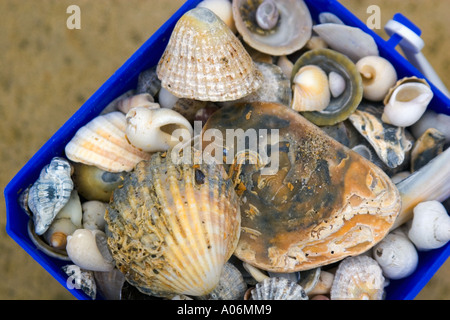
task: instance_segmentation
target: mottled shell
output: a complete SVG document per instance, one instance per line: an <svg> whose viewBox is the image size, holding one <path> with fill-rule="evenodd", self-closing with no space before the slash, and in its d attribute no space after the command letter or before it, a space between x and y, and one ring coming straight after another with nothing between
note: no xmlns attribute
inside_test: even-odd
<svg viewBox="0 0 450 320"><path fill-rule="evenodd" d="M349 118L350 121L366 140L370 143L381 160L390 168L395 168L401 165L404 161L406 157L406 153L411 149L413 143L406 135L404 128L391 125L383 122L381 119L382 108L378 108L372 105L362 103L354 113Z"/></svg>
<svg viewBox="0 0 450 320"><path fill-rule="evenodd" d="M66 265L62 267L62 268L65 273L69 276L67 280L68 285L70 289L80 289L88 296L93 300L97 299L96 298L97 292L97 287L94 276L93 271L85 270L76 265Z"/></svg>
<svg viewBox="0 0 450 320"><path fill-rule="evenodd" d="M239 40L220 18L207 8L199 7L186 12L178 21L172 33L168 44L157 66L157 73L163 87L179 98L187 98L205 101L219 101L236 100L253 92L260 87L262 80L261 74Z"/></svg>
<svg viewBox="0 0 450 320"><path fill-rule="evenodd" d="M28 207L32 211L36 234L42 235L48 228L57 214L69 200L74 186L71 176L72 170L70 163L65 159L60 157L56 157L51 160L50 164L46 165L41 171L39 177L30 188L28 195Z"/></svg>
<svg viewBox="0 0 450 320"><path fill-rule="evenodd" d="M158 79L156 71L156 66L154 66L141 72L138 77L138 81L136 87L136 94L147 93L151 95L154 99L157 96L159 91L161 87L161 81Z"/></svg>
<svg viewBox="0 0 450 320"><path fill-rule="evenodd" d="M242 300L247 289L247 285L244 279L242 274L237 267L228 261L224 266L218 285L206 296L200 298L204 299L215 300Z"/></svg>
<svg viewBox="0 0 450 320"><path fill-rule="evenodd" d="M97 167L105 171L114 172L130 171L139 161L150 158L150 154L142 151L136 148L127 141L125 133L126 125L126 116L122 113L117 111L98 116L79 129L69 143L65 146L65 154L69 160Z"/></svg>
<svg viewBox="0 0 450 320"><path fill-rule="evenodd" d="M258 140L259 150L247 149L231 144L227 146L228 156L236 161L226 168L235 181L237 193L241 195L241 235L235 254L238 258L261 269L276 272L291 272L305 270L338 261L350 255L356 255L370 248L385 236L400 210L400 198L398 190L385 173L366 159L340 144L289 107L273 103L253 103L224 107L214 113L203 128L205 133L209 128L219 129L224 137L226 130L240 128L249 135L253 132L265 138L268 143ZM270 150L271 157L265 161L240 162L245 158L238 158L243 154L249 155L247 160L268 158L265 150ZM211 147L207 141L203 141L204 149ZM230 152L234 147L235 153Z"/></svg>
<svg viewBox="0 0 450 320"><path fill-rule="evenodd" d="M331 300L382 300L384 297L384 293L385 279L382 274L382 269L374 259L365 255L359 255L361 256L348 257L340 263L336 272L330 294Z"/></svg>
<svg viewBox="0 0 450 320"><path fill-rule="evenodd" d="M413 147L411 151L411 172L417 171L438 155L443 152L445 144L445 135L437 129L433 128L429 128L416 140Z"/></svg>
<svg viewBox="0 0 450 320"><path fill-rule="evenodd" d="M252 300L308 300L308 296L304 290L300 285L295 282L285 278L281 277L270 277L257 284L253 290L251 290L251 294Z"/></svg>
<svg viewBox="0 0 450 320"><path fill-rule="evenodd" d="M236 248L240 227L240 212L237 197L230 180L226 175L221 165L209 164L192 165L193 158L189 157L186 162L177 164L169 153L155 153L149 161L141 161L125 179L123 186L115 191L106 215L108 243L117 267L126 277L127 281L144 293L156 296L169 297L178 294L197 296L206 295L214 289L219 282L223 267Z"/></svg>
<svg viewBox="0 0 450 320"><path fill-rule="evenodd" d="M315 65L321 68L327 74L333 71L340 75L345 81L345 90L339 96L335 97L331 96L329 105L322 111L301 112L303 116L315 124L321 126L332 125L345 120L355 111L362 99L363 95L363 88L361 76L357 70L355 64L346 56L336 51L329 49L316 49L305 52L296 62L292 70L291 83L294 84L294 78L300 68L307 65Z"/></svg>
<svg viewBox="0 0 450 320"><path fill-rule="evenodd" d="M287 55L299 50L304 47L311 36L312 30L312 19L308 8L303 0L280 0L274 1L279 12L279 18L278 22L274 28L267 30L262 29L256 22L255 16L258 6L264 1L260 0L234 0L232 4L233 15L238 33L242 36L244 42L255 49L264 53L276 56Z"/></svg>

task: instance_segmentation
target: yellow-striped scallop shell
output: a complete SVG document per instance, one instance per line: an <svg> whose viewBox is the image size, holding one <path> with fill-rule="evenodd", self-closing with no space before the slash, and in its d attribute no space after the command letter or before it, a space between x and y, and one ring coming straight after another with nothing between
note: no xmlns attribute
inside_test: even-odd
<svg viewBox="0 0 450 320"><path fill-rule="evenodd" d="M262 76L252 59L236 36L223 21L207 8L199 7L190 10L179 19L172 33L168 44L157 66L157 74L163 87L179 98L187 98L205 101L226 101L239 99L253 92L259 88L262 82Z"/></svg>
<svg viewBox="0 0 450 320"><path fill-rule="evenodd" d="M240 211L237 197L231 181L227 176L221 165L209 164L194 165L181 163L176 165L168 151L167 156L162 153L155 153L149 161L141 161L125 179L123 186L115 191L106 215L108 243L118 269L124 273L127 281L144 293L156 296L169 297L178 294L201 296L208 294L218 285L224 264L228 261L236 247L240 230Z"/></svg>
<svg viewBox="0 0 450 320"><path fill-rule="evenodd" d="M65 154L69 160L97 167L105 171L114 172L130 171L140 160L149 159L150 154L142 151L130 144L126 138L125 131L127 123L125 115L120 112L117 111L105 114L96 117L87 124L79 129L69 143L65 146Z"/></svg>

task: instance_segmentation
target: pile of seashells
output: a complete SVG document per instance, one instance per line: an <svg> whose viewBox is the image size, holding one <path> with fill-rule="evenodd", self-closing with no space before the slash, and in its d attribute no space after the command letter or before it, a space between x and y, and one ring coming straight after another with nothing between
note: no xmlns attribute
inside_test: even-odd
<svg viewBox="0 0 450 320"><path fill-rule="evenodd" d="M434 94L425 80L412 77L398 79L395 67L378 53L378 48L372 37L360 29L347 26L335 15L323 11L315 22L303 0L206 0L180 17L158 65L140 73L136 88L116 98L95 118L77 131L65 148L65 157L56 157L42 170L39 178L20 197L21 205L30 215L29 236L49 256L68 261L63 270L93 299L99 294L106 299L321 299L383 299L390 279L402 279L413 273L418 264L418 251L442 247L450 238L450 219L442 202L449 197L448 146L450 139L450 117L426 109ZM168 154L179 140L172 140L173 130L182 129L194 140L194 121L203 121L202 133L211 128L224 132L230 128L279 130L279 141L268 141L268 147L278 150L278 172L265 176L260 170L270 165L249 149L234 150L233 163L176 163Z"/></svg>

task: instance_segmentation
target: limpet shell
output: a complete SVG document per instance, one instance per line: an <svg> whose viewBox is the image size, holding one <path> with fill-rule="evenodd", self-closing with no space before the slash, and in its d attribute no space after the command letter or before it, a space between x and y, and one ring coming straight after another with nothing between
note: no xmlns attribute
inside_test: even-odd
<svg viewBox="0 0 450 320"><path fill-rule="evenodd" d="M240 41L218 16L207 8L199 7L186 12L178 21L172 33L168 44L157 66L157 73L163 87L179 98L187 98L206 101L225 101L239 99L257 90L262 83L262 76Z"/></svg>
<svg viewBox="0 0 450 320"><path fill-rule="evenodd" d="M207 296L199 297L203 299L214 300L242 300L247 289L247 285L245 281L241 272L232 263L228 262L224 265L220 279L218 284Z"/></svg>
<svg viewBox="0 0 450 320"><path fill-rule="evenodd" d="M378 242L386 235L400 210L401 200L397 188L380 168L337 142L292 109L281 104L256 102L249 104L235 105L221 108L212 115L203 129L203 133L212 128L219 130L225 138L227 129L238 128L248 133L256 131L255 136L262 135L262 129L267 130L266 139L260 140L258 150L235 144L227 145L227 156L235 160L225 166L241 198L241 233L238 245L234 254L241 260L261 269L276 272L292 272L305 270L339 261L347 256L362 253ZM213 145L203 140L204 151ZM269 149L273 157L264 154Z"/></svg>
<svg viewBox="0 0 450 320"><path fill-rule="evenodd" d="M251 294L252 300L308 300L308 297L305 291L300 285L295 282L282 277L270 277L257 284L255 288L251 290Z"/></svg>
<svg viewBox="0 0 450 320"><path fill-rule="evenodd" d="M74 136L65 147L65 153L68 159L74 162L78 162L97 167L105 171L114 172L130 171L139 161L150 158L150 154L142 151L138 149L129 143L126 138L125 131L127 123L125 115L117 111L98 116L79 129Z"/></svg>
<svg viewBox="0 0 450 320"><path fill-rule="evenodd" d="M300 68L307 65L315 65L321 68L327 74L333 71L339 74L345 81L345 90L339 96L335 97L331 96L329 105L323 111L316 111L302 112L301 114L310 121L319 126L332 125L345 120L356 110L363 97L363 89L361 76L357 70L355 64L346 56L336 51L329 49L316 49L305 52L295 63L292 72L291 83L294 84L294 78Z"/></svg>
<svg viewBox="0 0 450 320"><path fill-rule="evenodd" d="M69 200L74 185L71 178L72 168L69 162L65 159L61 157L54 157L48 165L41 170L39 178L34 182L29 191L28 196L28 207L32 211L36 234L41 235L46 231L59 211L62 209Z"/></svg>
<svg viewBox="0 0 450 320"><path fill-rule="evenodd" d="M221 165L212 163L194 164L194 152L184 161L173 160L171 152L155 153L149 161L141 161L125 179L123 187L115 191L106 214L108 243L118 269L125 275L128 282L146 294L169 298L177 294L200 296L208 294L218 285L224 264L228 261L236 247L240 230L240 211L237 198L232 182L227 176Z"/></svg>

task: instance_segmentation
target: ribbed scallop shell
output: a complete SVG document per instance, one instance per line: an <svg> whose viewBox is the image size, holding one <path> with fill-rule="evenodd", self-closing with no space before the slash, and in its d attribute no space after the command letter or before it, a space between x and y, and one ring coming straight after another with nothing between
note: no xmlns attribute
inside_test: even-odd
<svg viewBox="0 0 450 320"><path fill-rule="evenodd" d="M149 161L140 162L136 167L125 179L123 186L115 191L105 218L108 224L107 233L109 246L118 268L125 274L127 281L144 293L156 296L169 297L176 294L199 296L206 295L214 289L219 282L223 267L236 248L240 230L240 211L237 197L231 181L226 175L221 165L207 165L173 164L170 154L155 153Z"/></svg>
<svg viewBox="0 0 450 320"><path fill-rule="evenodd" d="M102 115L96 117L84 126L79 129L69 143L65 147L66 156L72 161L94 166L109 172L113 172L130 171L140 160L149 159L150 154L142 151L130 144L127 139L125 134L126 124L126 118L124 114L116 111Z"/></svg>
<svg viewBox="0 0 450 320"><path fill-rule="evenodd" d="M257 284L255 288L251 291L252 299L255 300L308 300L308 296L302 287L295 282L285 278L281 277L270 277Z"/></svg>
<svg viewBox="0 0 450 320"><path fill-rule="evenodd" d="M240 41L225 24L221 19L208 9L200 7L190 10L179 19L172 33L168 44L157 66L157 73L162 86L179 98L187 98L205 101L221 101L236 100L249 94L258 89L262 81L262 76Z"/></svg>
<svg viewBox="0 0 450 320"><path fill-rule="evenodd" d="M293 89L294 95L292 104L292 108L297 111L321 111L325 109L330 102L331 94L327 74L319 67L315 65L306 65L299 69L293 80Z"/></svg>

